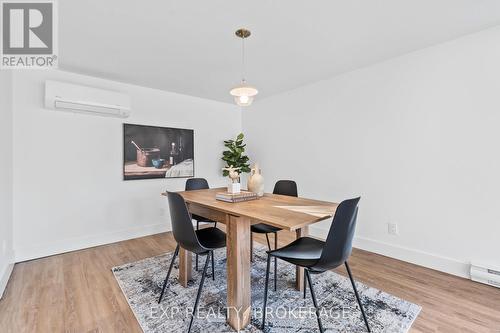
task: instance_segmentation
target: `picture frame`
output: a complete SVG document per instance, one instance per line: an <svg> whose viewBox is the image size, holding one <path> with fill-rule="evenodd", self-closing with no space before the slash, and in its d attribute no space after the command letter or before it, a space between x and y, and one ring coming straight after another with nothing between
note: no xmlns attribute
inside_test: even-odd
<svg viewBox="0 0 500 333"><path fill-rule="evenodd" d="M187 178L194 177L194 130L178 128L125 123L123 125L123 180L157 179L172 178Z"/></svg>

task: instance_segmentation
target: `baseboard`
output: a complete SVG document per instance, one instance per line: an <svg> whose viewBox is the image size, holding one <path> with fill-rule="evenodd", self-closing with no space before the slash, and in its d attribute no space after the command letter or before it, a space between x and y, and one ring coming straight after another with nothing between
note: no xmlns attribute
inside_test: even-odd
<svg viewBox="0 0 500 333"><path fill-rule="evenodd" d="M354 238L353 245L356 248L379 254L421 266L429 268L450 274L465 278L470 279L470 274L469 272L470 264L446 257L422 251L380 241L358 236ZM328 231L322 228L313 226L310 229L311 235L319 237L324 237Z"/></svg>
<svg viewBox="0 0 500 333"><path fill-rule="evenodd" d="M91 236L67 239L50 243L37 245L32 247L20 248L15 248L15 262L20 262L44 257L88 248L113 243L126 240L155 234L168 231L168 224L158 224L126 229L114 232Z"/></svg>
<svg viewBox="0 0 500 333"><path fill-rule="evenodd" d="M14 267L14 263L12 262L4 267L2 272L1 270L0 273L0 299L2 298L8 282ZM15 256L11 255L10 257L11 259Z"/></svg>

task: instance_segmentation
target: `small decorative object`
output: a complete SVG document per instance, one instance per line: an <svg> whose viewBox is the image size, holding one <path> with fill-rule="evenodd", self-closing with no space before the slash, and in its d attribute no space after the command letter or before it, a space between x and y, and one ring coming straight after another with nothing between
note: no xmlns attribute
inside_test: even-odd
<svg viewBox="0 0 500 333"><path fill-rule="evenodd" d="M232 166L234 165L231 165L228 167L223 168L223 170L228 172L228 175L231 180L231 182L228 186L228 193L234 194L239 193L240 193L241 189L241 186L239 182L239 173L238 171L242 168L236 168Z"/></svg>
<svg viewBox="0 0 500 333"><path fill-rule="evenodd" d="M258 163L255 163L252 169L251 170L251 175L247 183L248 190L255 193L260 197L263 196L264 192L264 179L262 175L261 174L261 170Z"/></svg>
<svg viewBox="0 0 500 333"><path fill-rule="evenodd" d="M238 171L242 168L236 168L231 165L230 167L226 167L222 169L228 171L228 175L232 182L233 183L237 183L239 179L239 173Z"/></svg>
<svg viewBox="0 0 500 333"><path fill-rule="evenodd" d="M153 166L157 169L159 169L163 168L163 167L165 163L165 159L153 159L152 162Z"/></svg>

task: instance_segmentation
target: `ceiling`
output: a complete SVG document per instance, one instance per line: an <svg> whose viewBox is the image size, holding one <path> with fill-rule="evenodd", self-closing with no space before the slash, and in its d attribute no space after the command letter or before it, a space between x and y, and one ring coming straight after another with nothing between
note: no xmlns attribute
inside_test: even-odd
<svg viewBox="0 0 500 333"><path fill-rule="evenodd" d="M241 80L241 41L234 36L234 31L240 27L250 28L252 35L246 42L247 81L259 88L259 99L406 53L500 24L500 0L318 0L314 1L294 0L244 1L224 0L197 1L183 0L172 1L164 0L132 1L116 0L59 0L59 67L65 70L226 102L233 102L227 91Z"/></svg>

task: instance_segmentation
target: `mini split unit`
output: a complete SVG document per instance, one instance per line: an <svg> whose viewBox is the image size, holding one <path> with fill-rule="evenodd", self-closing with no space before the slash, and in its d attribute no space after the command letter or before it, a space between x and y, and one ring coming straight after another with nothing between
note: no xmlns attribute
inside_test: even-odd
<svg viewBox="0 0 500 333"><path fill-rule="evenodd" d="M49 109L79 113L93 115L110 117L125 118L129 117L131 108L130 97L122 93L60 82L47 80L45 83L45 107Z"/></svg>

